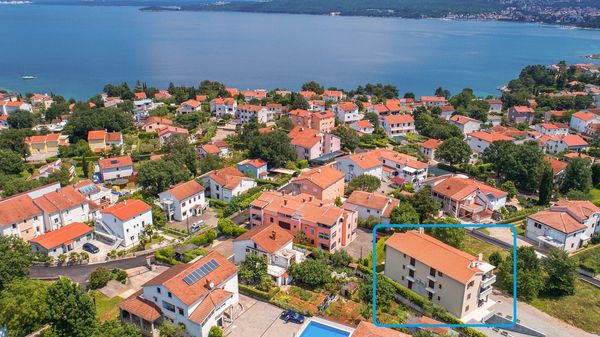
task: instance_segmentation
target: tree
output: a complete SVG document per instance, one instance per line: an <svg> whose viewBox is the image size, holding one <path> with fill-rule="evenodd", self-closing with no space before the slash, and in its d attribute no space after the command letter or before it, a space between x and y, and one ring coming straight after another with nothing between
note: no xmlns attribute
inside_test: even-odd
<svg viewBox="0 0 600 337"><path fill-rule="evenodd" d="M194 176L197 172L196 161L196 151L193 145L189 143L187 135L179 134L169 136L161 148L161 149L165 154L163 158L166 161L171 161L179 166L185 166Z"/></svg>
<svg viewBox="0 0 600 337"><path fill-rule="evenodd" d="M424 187L410 197L410 200L414 209L416 210L419 215L420 222L423 223L426 219L433 218L438 212L441 206L439 202L434 199L431 195L431 188L427 187Z"/></svg>
<svg viewBox="0 0 600 337"><path fill-rule="evenodd" d="M554 186L554 174L550 165L546 164L543 169L542 172L539 189L539 193L538 204L541 205L548 205L551 199Z"/></svg>
<svg viewBox="0 0 600 337"><path fill-rule="evenodd" d="M9 283L0 293L0 326L6 327L8 331L8 337L18 337L27 335L41 328L45 323L47 319L47 306L45 300L48 284L49 283L36 280L22 279Z"/></svg>
<svg viewBox="0 0 600 337"><path fill-rule="evenodd" d="M502 256L499 251L495 251L491 253L488 259L489 259L489 263L493 265L494 266L498 267L504 260Z"/></svg>
<svg viewBox="0 0 600 337"><path fill-rule="evenodd" d="M339 137L342 147L346 149L352 153L358 146L360 142L360 138L357 133L353 130L349 128L344 125L339 125L336 129L332 131L332 134Z"/></svg>
<svg viewBox="0 0 600 337"><path fill-rule="evenodd" d="M338 250L331 254L329 258L330 264L334 267L345 267L352 262L352 257L344 250Z"/></svg>
<svg viewBox="0 0 600 337"><path fill-rule="evenodd" d="M266 257L264 256L253 253L247 254L245 259L240 265L238 273L241 280L248 284L258 284L265 275L268 275L267 270L268 262Z"/></svg>
<svg viewBox="0 0 600 337"><path fill-rule="evenodd" d="M223 337L223 331L222 331L221 327L217 326L212 326L209 332L208 337Z"/></svg>
<svg viewBox="0 0 600 337"><path fill-rule="evenodd" d="M453 166L460 164L464 164L468 163L472 153L470 146L461 138L455 137L446 140L437 148L435 154L437 158L444 161Z"/></svg>
<svg viewBox="0 0 600 337"><path fill-rule="evenodd" d="M292 129L293 127L293 125L291 119L287 116L282 116L276 120L276 123L277 127L283 130L288 131Z"/></svg>
<svg viewBox="0 0 600 337"><path fill-rule="evenodd" d="M600 163L594 163L592 166L592 183L594 187L600 187Z"/></svg>
<svg viewBox="0 0 600 337"><path fill-rule="evenodd" d="M96 337L142 337L142 333L135 325L128 323L124 323L114 319L103 322L100 326L94 335Z"/></svg>
<svg viewBox="0 0 600 337"><path fill-rule="evenodd" d="M501 184L500 189L503 191L507 192L508 196L507 194L509 200L516 196L517 192L518 192L516 187L514 183L512 181L508 180Z"/></svg>
<svg viewBox="0 0 600 337"><path fill-rule="evenodd" d="M29 275L29 270L33 256L30 245L18 237L13 235L8 236L0 235L0 291L6 285L14 280L24 278Z"/></svg>
<svg viewBox="0 0 600 337"><path fill-rule="evenodd" d="M518 247L517 250L517 294L519 298L528 301L536 298L544 286L544 279L542 267L533 247ZM511 251L510 255L501 263L497 270L497 286L512 295L513 289L513 252Z"/></svg>
<svg viewBox="0 0 600 337"><path fill-rule="evenodd" d="M137 180L138 184L143 188L153 193L159 193L173 185L186 180L189 178L189 173L185 167L186 166L178 166L175 162L162 159L146 161L139 166Z"/></svg>
<svg viewBox="0 0 600 337"><path fill-rule="evenodd" d="M376 294L377 308L386 308L394 299L396 292L395 288L386 277L380 274L377 274L376 279ZM362 300L367 303L372 303L373 297L373 286L372 282L363 282L359 290L359 295Z"/></svg>
<svg viewBox="0 0 600 337"><path fill-rule="evenodd" d="M272 167L283 167L287 161L297 161L297 154L295 149L291 146L289 136L284 132L280 130L276 130L265 134L260 134L256 132L251 136L247 144L250 158L260 158L264 160Z"/></svg>
<svg viewBox="0 0 600 337"><path fill-rule="evenodd" d="M25 138L33 135L33 131L30 129L15 129L11 128L0 132L0 149L6 149L11 150L19 154L24 158L29 154L28 146L24 142Z"/></svg>
<svg viewBox="0 0 600 337"><path fill-rule="evenodd" d="M573 295L575 292L575 286L578 270L578 266L574 258L571 258L564 250L553 248L542 261L545 270L548 275L544 283L544 287L543 291L546 295L553 296L560 296Z"/></svg>
<svg viewBox="0 0 600 337"><path fill-rule="evenodd" d="M513 181L518 188L526 192L533 192L538 188L545 161L537 143L533 141L529 141L518 145L510 141L496 141L485 149L482 156L484 162L492 164L497 175L501 178Z"/></svg>
<svg viewBox="0 0 600 337"><path fill-rule="evenodd" d="M311 81L307 82L302 85L302 90L308 91L312 91L319 95L321 95L324 91L324 87L319 83L315 81Z"/></svg>
<svg viewBox="0 0 600 337"><path fill-rule="evenodd" d="M102 288L107 285L107 283L111 280L113 276L111 272L107 269L102 267L99 267L91 273L88 285L88 288L93 290Z"/></svg>
<svg viewBox="0 0 600 337"><path fill-rule="evenodd" d="M358 190L368 192L373 192L377 190L381 185L381 181L376 177L371 175L367 175L363 174L364 175L359 175L352 179L348 185L347 191L350 195L353 191Z"/></svg>
<svg viewBox="0 0 600 337"><path fill-rule="evenodd" d="M395 224L419 224L419 215L409 202L404 201L399 203L399 205L393 208L390 215L390 223Z"/></svg>
<svg viewBox="0 0 600 337"><path fill-rule="evenodd" d="M82 167L82 171L83 175L85 178L89 178L89 168L90 170L89 164L85 155L82 158L82 164L81 162Z"/></svg>
<svg viewBox="0 0 600 337"><path fill-rule="evenodd" d="M12 128L19 129L31 129L34 125L34 117L32 113L28 111L22 110L18 110L9 114L7 121Z"/></svg>
<svg viewBox="0 0 600 337"><path fill-rule="evenodd" d="M9 175L19 175L26 167L20 155L12 150L0 150L0 172Z"/></svg>
<svg viewBox="0 0 600 337"><path fill-rule="evenodd" d="M209 155L204 157L198 161L198 167L200 171L201 175L202 174L215 170L219 169L224 167L224 163L218 155Z"/></svg>
<svg viewBox="0 0 600 337"><path fill-rule="evenodd" d="M440 97L444 97L447 99L451 96L450 91L441 87L439 87L435 90L434 95Z"/></svg>
<svg viewBox="0 0 600 337"><path fill-rule="evenodd" d="M168 322L164 322L159 329L159 336L162 337L186 337L188 336L186 328L182 323L175 324Z"/></svg>
<svg viewBox="0 0 600 337"><path fill-rule="evenodd" d="M75 143L79 140L85 140L89 131L94 130L106 130L110 132L116 131L120 132L132 127L133 125L131 114L116 108L101 108L97 109L81 108L81 109L77 107L70 117L69 122L66 127L65 125L64 133L70 136L71 143Z"/></svg>
<svg viewBox="0 0 600 337"><path fill-rule="evenodd" d="M85 337L93 335L98 323L96 316L96 311L95 306L91 298L82 287L73 282L67 278L61 278L48 287L46 302L48 307L49 321L58 337Z"/></svg>
<svg viewBox="0 0 600 337"><path fill-rule="evenodd" d="M426 233L432 236L449 245L460 249L464 240L466 234L464 228L458 227L430 227L426 229Z"/></svg>
<svg viewBox="0 0 600 337"><path fill-rule="evenodd" d="M331 272L326 264L322 260L308 259L299 264L293 264L289 270L292 277L302 284L315 288L321 287L332 281Z"/></svg>
<svg viewBox="0 0 600 337"><path fill-rule="evenodd" d="M588 193L592 186L592 172L589 160L584 158L576 157L570 160L568 165L565 171L564 179L561 188L562 193L566 193L572 190L576 190Z"/></svg>

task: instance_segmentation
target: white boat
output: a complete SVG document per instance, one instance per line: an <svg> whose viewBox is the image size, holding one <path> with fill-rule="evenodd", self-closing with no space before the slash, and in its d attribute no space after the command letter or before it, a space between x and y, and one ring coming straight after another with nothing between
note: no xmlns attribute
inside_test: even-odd
<svg viewBox="0 0 600 337"><path fill-rule="evenodd" d="M37 77L30 75L24 75L26 76L22 76L23 81L24 80L29 80L34 79Z"/></svg>

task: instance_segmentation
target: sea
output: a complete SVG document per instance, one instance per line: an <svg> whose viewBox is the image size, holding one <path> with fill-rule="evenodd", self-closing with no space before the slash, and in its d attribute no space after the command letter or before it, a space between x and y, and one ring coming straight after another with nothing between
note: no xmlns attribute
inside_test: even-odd
<svg viewBox="0 0 600 337"><path fill-rule="evenodd" d="M455 93L467 87L482 96L499 94L497 89L519 74L524 66L532 64L550 65L564 59L570 63L599 62L585 59L584 55L600 53L600 31L531 24L490 21L455 21L436 19L414 19L222 12L142 11L135 7L120 6L67 6L30 4L26 5L0 5L0 88L24 93L31 92L60 94L68 98L86 99L100 92L105 84L127 82L133 86L136 79L159 88L166 88L170 82L180 85L197 85L203 80L214 80L239 89L299 89L304 82L315 80L327 87L350 89L369 83L390 83L397 86L401 94L409 91L419 95L431 95L437 87L443 87ZM32 80L21 79L28 75L37 77Z"/></svg>

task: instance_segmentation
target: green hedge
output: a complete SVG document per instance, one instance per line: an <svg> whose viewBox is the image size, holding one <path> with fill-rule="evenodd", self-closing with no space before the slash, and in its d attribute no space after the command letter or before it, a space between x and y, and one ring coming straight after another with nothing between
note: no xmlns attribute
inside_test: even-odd
<svg viewBox="0 0 600 337"><path fill-rule="evenodd" d="M236 224L231 220L226 218L224 219L219 219L218 222L217 226L220 232L225 235L229 237L236 237L248 231L244 228Z"/></svg>
<svg viewBox="0 0 600 337"><path fill-rule="evenodd" d="M208 244L211 244L217 236L217 232L213 229L211 229L200 235L193 237L186 241L186 244L190 243L194 244L199 247L204 246Z"/></svg>
<svg viewBox="0 0 600 337"><path fill-rule="evenodd" d="M313 316L313 313L300 308L288 303L277 300L270 300L269 302L272 304L277 306L285 310L292 310L297 312L305 316Z"/></svg>
<svg viewBox="0 0 600 337"><path fill-rule="evenodd" d="M249 296L254 297L265 300L265 301L269 301L278 293L280 289L278 287L274 287L271 291L267 292L259 290L253 287L245 285L240 283L238 286L240 292Z"/></svg>
<svg viewBox="0 0 600 337"><path fill-rule="evenodd" d="M209 204L210 207L217 208L225 208L228 204L227 202L216 199L206 198L208 200Z"/></svg>

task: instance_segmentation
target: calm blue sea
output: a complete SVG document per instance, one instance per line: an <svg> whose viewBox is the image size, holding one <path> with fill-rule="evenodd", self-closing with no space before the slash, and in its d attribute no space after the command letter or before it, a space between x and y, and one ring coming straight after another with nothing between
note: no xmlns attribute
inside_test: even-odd
<svg viewBox="0 0 600 337"><path fill-rule="evenodd" d="M349 89L368 82L394 83L402 92L412 91L418 94L431 94L438 85L448 88L453 92L469 86L484 95L497 93L496 88L516 76L522 67L529 64L549 64L562 59L572 62L587 62L581 55L600 52L600 31L575 29L570 30L532 24L352 17L341 17L271 14L182 12L142 12L132 7L102 7L27 5L18 6L0 5L0 34L3 48L0 54L0 88L26 92L56 92L69 97L86 98L99 92L106 83L141 80L158 87L166 87L171 80L177 84L196 85L203 79L218 80L239 88L280 88L297 89L305 81L316 80L328 86L336 86ZM37 80L25 81L20 78L24 75L37 75Z"/></svg>

